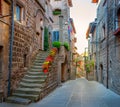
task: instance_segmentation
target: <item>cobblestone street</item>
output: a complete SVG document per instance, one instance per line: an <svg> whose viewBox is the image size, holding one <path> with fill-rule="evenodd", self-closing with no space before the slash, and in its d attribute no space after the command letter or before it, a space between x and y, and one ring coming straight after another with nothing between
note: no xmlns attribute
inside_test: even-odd
<svg viewBox="0 0 120 107"><path fill-rule="evenodd" d="M59 87L56 89L50 94L42 100L36 103L33 103L29 105L22 105L6 103L0 103L0 107L119 107L120 105L120 96L116 94L108 89L107 89L102 85L101 84L94 81L88 81L83 78L80 79L72 80L65 83L60 87Z"/></svg>

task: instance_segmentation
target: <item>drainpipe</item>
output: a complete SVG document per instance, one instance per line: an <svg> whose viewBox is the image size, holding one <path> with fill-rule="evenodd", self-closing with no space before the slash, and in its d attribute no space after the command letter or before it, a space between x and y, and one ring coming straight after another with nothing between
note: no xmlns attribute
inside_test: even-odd
<svg viewBox="0 0 120 107"><path fill-rule="evenodd" d="M9 55L9 59L8 72L8 96L10 96L10 92L11 82L11 78L12 64L12 54L13 46L14 32L14 0L11 0L11 13L12 11L11 18L11 28L10 41L9 52L10 50Z"/></svg>
<svg viewBox="0 0 120 107"><path fill-rule="evenodd" d="M108 17L109 19L108 14L108 0L105 2L107 3L106 6L106 11L107 15L106 13L107 17L107 45L106 43L107 47L107 73L106 71L107 75L107 79L106 83L107 81L106 88L108 88L109 76L109 36L108 23Z"/></svg>

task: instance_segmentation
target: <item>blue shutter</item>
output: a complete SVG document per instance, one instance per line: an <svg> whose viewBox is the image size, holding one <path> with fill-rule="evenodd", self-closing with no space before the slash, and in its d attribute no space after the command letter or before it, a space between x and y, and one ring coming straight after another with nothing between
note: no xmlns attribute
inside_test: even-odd
<svg viewBox="0 0 120 107"><path fill-rule="evenodd" d="M59 41L59 31L53 31L52 40L52 42L57 41Z"/></svg>
<svg viewBox="0 0 120 107"><path fill-rule="evenodd" d="M56 34L56 41L59 41L59 31L57 31Z"/></svg>

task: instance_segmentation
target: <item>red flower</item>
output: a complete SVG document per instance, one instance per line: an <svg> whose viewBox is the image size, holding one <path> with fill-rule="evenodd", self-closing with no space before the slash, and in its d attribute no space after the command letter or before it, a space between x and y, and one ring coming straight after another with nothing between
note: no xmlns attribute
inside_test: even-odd
<svg viewBox="0 0 120 107"><path fill-rule="evenodd" d="M44 69L43 72L46 73L48 72L48 69Z"/></svg>

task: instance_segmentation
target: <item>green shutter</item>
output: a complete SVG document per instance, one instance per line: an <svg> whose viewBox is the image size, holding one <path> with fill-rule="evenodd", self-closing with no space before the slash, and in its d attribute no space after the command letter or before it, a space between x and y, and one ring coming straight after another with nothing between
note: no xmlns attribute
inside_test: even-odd
<svg viewBox="0 0 120 107"><path fill-rule="evenodd" d="M45 27L44 30L44 49L46 52L49 48L48 37L49 33L48 32L48 28Z"/></svg>

